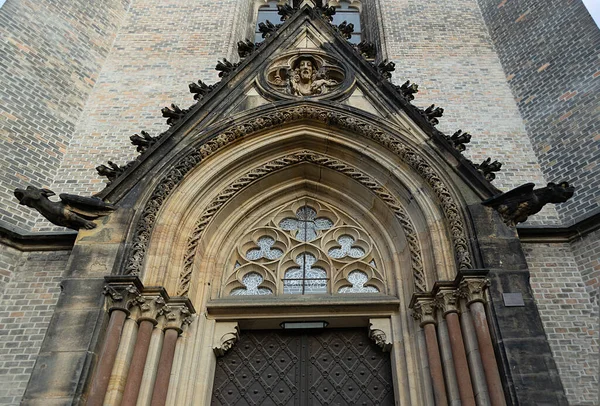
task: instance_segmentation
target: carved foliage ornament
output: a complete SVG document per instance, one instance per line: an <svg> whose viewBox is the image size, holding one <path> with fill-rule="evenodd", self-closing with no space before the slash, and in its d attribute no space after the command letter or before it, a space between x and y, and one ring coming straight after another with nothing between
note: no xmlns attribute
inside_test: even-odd
<svg viewBox="0 0 600 406"><path fill-rule="evenodd" d="M329 56L325 56L309 53L301 53L303 54L282 57L276 60L267 68L266 75L266 80L269 86L274 90L279 93L297 97L314 96L321 96L329 93L340 87L345 78L345 72L339 63Z"/></svg>
<svg viewBox="0 0 600 406"><path fill-rule="evenodd" d="M251 118L226 130L218 136L207 141L186 155L168 172L155 189L143 210L136 226L131 251L124 269L125 274L140 274L153 227L162 204L189 171L210 155L236 140L255 132L299 120L311 119L351 131L359 135L369 138L387 148L416 171L430 186L440 202L446 219L449 224L453 242L457 264L460 269L472 269L472 261L468 246L466 234L459 207L448 189L440 177L421 155L406 145L397 137L387 133L366 121L347 114L316 106L295 106L273 111L258 117ZM260 176L259 172L248 175L256 178ZM195 234L193 238L200 238L202 234ZM216 212L218 205L211 209ZM187 243L197 244L196 240Z"/></svg>

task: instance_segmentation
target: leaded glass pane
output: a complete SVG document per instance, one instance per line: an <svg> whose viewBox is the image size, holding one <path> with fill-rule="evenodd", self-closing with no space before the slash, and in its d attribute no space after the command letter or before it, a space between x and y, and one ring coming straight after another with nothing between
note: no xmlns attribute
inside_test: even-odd
<svg viewBox="0 0 600 406"><path fill-rule="evenodd" d="M313 267L317 260L315 256L306 252L297 256L295 260L299 267L288 268L284 275L284 294L319 294L327 292L327 273L322 267Z"/></svg>
<svg viewBox="0 0 600 406"><path fill-rule="evenodd" d="M340 244L340 248L331 248L328 253L329 257L336 259L340 259L346 257L356 258L360 258L365 255L365 251L361 248L357 246L353 246L355 239L348 235L343 235L338 238L337 242Z"/></svg>
<svg viewBox="0 0 600 406"><path fill-rule="evenodd" d="M288 231L296 231L295 238L301 241L311 241L317 238L317 231L329 229L333 226L333 222L329 219L324 217L316 218L316 210L309 206L303 206L297 210L296 215L297 218L285 218L279 222L279 227L282 229Z"/></svg>
<svg viewBox="0 0 600 406"><path fill-rule="evenodd" d="M275 240L272 237L264 236L259 238L258 242L259 248L257 249L252 249L247 252L246 257L249 260L257 260L263 258L271 260L275 260L283 255L283 251L279 249L271 247L275 244Z"/></svg>
<svg viewBox="0 0 600 406"><path fill-rule="evenodd" d="M245 286L245 288L237 288L231 291L231 295L268 295L273 294L271 290L267 288L259 288L259 285L264 281L263 277L259 274L255 272L250 272L242 277L242 282Z"/></svg>
<svg viewBox="0 0 600 406"><path fill-rule="evenodd" d="M342 287L337 291L340 293L378 293L379 291L376 287L372 286L363 286L368 280L367 274L358 270L356 270L349 273L347 279L353 286L346 286Z"/></svg>

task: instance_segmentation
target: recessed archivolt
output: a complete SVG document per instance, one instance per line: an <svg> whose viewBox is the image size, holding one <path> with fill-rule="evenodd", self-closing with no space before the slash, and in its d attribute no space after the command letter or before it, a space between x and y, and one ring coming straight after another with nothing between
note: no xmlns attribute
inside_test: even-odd
<svg viewBox="0 0 600 406"><path fill-rule="evenodd" d="M391 209L395 216L399 220L407 239L410 252L413 277L416 291L423 291L427 289L424 271L422 254L415 227L406 211L402 207L400 202L384 187L377 181L356 168L338 160L324 155L309 151L302 151L278 158L253 169L229 185L213 199L196 223L193 231L188 240L182 269L179 276L177 295L183 296L189 294L190 282L199 242L207 226L213 217L235 194L255 181L277 171L292 165L304 162L308 162L323 166L348 176L368 188L376 195Z"/></svg>
<svg viewBox="0 0 600 406"><path fill-rule="evenodd" d="M450 227L456 261L460 270L472 268L472 261L468 246L466 234L459 207L454 200L452 194L441 178L420 154L412 148L403 144L399 138L384 131L364 119L326 107L306 105L271 110L263 115L247 119L205 142L190 152L175 165L160 182L147 202L137 223L129 256L124 269L125 274L139 275L142 269L153 227L156 221L161 206L187 173L203 160L222 148L239 139L254 133L300 120L313 120L350 131L358 135L371 139L391 151L421 175L434 192L440 203L445 217ZM419 244L409 217L400 215L403 211L398 202L391 197L381 197L393 209L404 228L412 228L412 233L406 232L410 247ZM235 184L219 195L207 209L202 218L211 218L221 206L239 190ZM180 280L180 292L187 292L191 267L195 253L189 250L186 256L185 269ZM270 166L265 166L251 171L245 178L249 183L269 172ZM201 234L195 232L188 243L188 248L196 247ZM366 176L362 181L367 186L380 187L379 183ZM412 267L422 269L422 262L420 256L415 257L411 249L413 263L420 262L419 266ZM425 289L425 280L423 278L416 283L419 289ZM300 158L291 156L285 159L296 160ZM337 165L332 163L332 170ZM199 222L198 229L203 227Z"/></svg>

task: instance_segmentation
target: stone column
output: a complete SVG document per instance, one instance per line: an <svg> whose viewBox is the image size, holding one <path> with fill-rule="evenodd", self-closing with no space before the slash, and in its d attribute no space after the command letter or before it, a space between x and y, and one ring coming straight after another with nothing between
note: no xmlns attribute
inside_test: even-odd
<svg viewBox="0 0 600 406"><path fill-rule="evenodd" d="M452 354L450 341L446 322L443 317L439 317L437 328L440 351L447 390L450 406L460 406L461 402Z"/></svg>
<svg viewBox="0 0 600 406"><path fill-rule="evenodd" d="M462 406L476 406L475 399L469 371L458 313L458 292L453 288L448 288L444 287L439 289L436 295L437 304L441 309L447 325L450 342Z"/></svg>
<svg viewBox="0 0 600 406"><path fill-rule="evenodd" d="M466 299L472 318L477 338L479 349L489 393L490 401L492 406L505 406L506 402L495 356L487 319L484 305L485 301L485 289L491 284L488 279L472 277L466 277L460 283L460 293Z"/></svg>
<svg viewBox="0 0 600 406"><path fill-rule="evenodd" d="M106 277L107 283L104 288L103 293L107 297L109 317L109 321L103 345L101 350L91 386L87 403L90 406L99 406L103 404L116 357L123 328L126 318L130 315L129 308L131 300L140 293L141 284L136 279L135 281L130 278Z"/></svg>
<svg viewBox="0 0 600 406"><path fill-rule="evenodd" d="M145 289L144 294L137 297L135 303L140 315L137 320L139 325L137 337L134 347L133 354L121 402L121 406L135 406L138 398L152 333L157 322L157 316L159 311L165 304L165 300L166 294L163 289Z"/></svg>
<svg viewBox="0 0 600 406"><path fill-rule="evenodd" d="M160 356L156 378L152 395L151 406L164 406L166 402L167 394L173 362L177 340L182 331L183 323L188 324L192 321L191 316L193 309L189 300L182 298L173 298L170 302L161 309L160 313L165 316L164 338Z"/></svg>
<svg viewBox="0 0 600 406"><path fill-rule="evenodd" d="M427 355L436 405L439 406L447 406L448 404L440 355L435 326L435 309L433 297L414 297L415 303L410 303L413 310L413 317L420 322L420 326L423 328L424 332L427 350Z"/></svg>

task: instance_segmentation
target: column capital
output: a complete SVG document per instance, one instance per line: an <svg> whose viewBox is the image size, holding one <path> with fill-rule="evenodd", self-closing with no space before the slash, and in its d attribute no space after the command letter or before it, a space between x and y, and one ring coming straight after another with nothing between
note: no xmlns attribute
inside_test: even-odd
<svg viewBox="0 0 600 406"><path fill-rule="evenodd" d="M157 319L161 310L165 305L169 299L163 288L145 288L143 292L132 300L132 307L136 308L140 311L137 314L137 322L148 321L155 325L157 324Z"/></svg>
<svg viewBox="0 0 600 406"><path fill-rule="evenodd" d="M158 315L164 317L165 321L163 329L165 330L174 329L180 334L184 325L189 324L193 321L192 315L195 311L189 299L181 297L174 297L166 304L159 309Z"/></svg>
<svg viewBox="0 0 600 406"><path fill-rule="evenodd" d="M440 288L436 294L435 299L437 307L441 309L445 318L447 314L454 312L457 313L459 312L458 305L459 294L457 289L443 287L445 288Z"/></svg>
<svg viewBox="0 0 600 406"><path fill-rule="evenodd" d="M105 277L106 284L103 288L103 293L107 299L108 309L109 313L115 310L120 310L124 312L128 315L131 314L129 310L136 296L139 296L142 288L142 284L137 277Z"/></svg>
<svg viewBox="0 0 600 406"><path fill-rule="evenodd" d="M479 302L486 303L485 293L485 289L491 285L490 280L486 278L476 277L467 277L462 279L459 285L460 296L467 300L467 306L474 302Z"/></svg>
<svg viewBox="0 0 600 406"><path fill-rule="evenodd" d="M434 325L436 322L436 303L433 297L425 296L414 296L411 302L413 312L412 315L415 320L420 321L420 326L422 327L427 324L433 323Z"/></svg>

